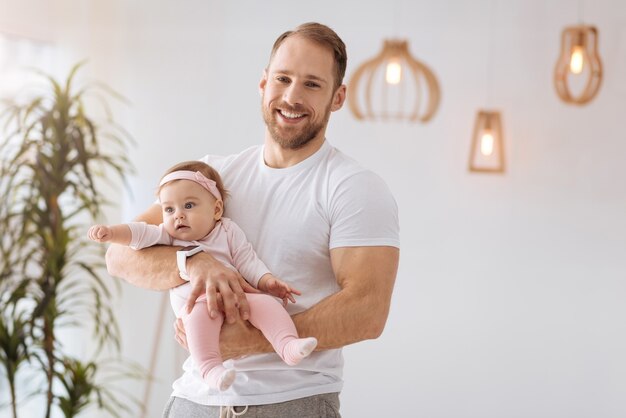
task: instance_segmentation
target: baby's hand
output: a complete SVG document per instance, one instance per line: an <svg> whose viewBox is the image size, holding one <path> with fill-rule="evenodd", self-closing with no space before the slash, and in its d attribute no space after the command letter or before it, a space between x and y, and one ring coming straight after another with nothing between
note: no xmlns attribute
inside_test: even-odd
<svg viewBox="0 0 626 418"><path fill-rule="evenodd" d="M289 301L295 304L295 299L293 295L301 295L301 292L297 290L292 288L286 283L269 273L263 276L260 280L258 284L258 288L263 291L269 294L277 297L283 299L283 305L286 307Z"/></svg>
<svg viewBox="0 0 626 418"><path fill-rule="evenodd" d="M99 242L109 242L112 238L112 231L108 226L104 225L94 225L89 229L88 234L89 238L94 241Z"/></svg>

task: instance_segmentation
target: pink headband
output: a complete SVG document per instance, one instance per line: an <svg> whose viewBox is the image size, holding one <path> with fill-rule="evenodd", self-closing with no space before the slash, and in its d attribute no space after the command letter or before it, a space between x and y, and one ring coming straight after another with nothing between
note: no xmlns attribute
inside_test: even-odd
<svg viewBox="0 0 626 418"><path fill-rule="evenodd" d="M164 176L159 185L160 188L167 183L176 180L184 179L185 180L190 180L199 184L209 191L217 200L223 200L214 180L209 179L200 172L198 170L197 172L191 171L182 170L178 171L175 171Z"/></svg>

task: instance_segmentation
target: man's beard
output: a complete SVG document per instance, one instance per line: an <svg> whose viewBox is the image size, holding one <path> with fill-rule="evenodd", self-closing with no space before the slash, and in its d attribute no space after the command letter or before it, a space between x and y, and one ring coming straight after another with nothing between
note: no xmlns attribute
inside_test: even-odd
<svg viewBox="0 0 626 418"><path fill-rule="evenodd" d="M279 112L273 108L263 106L262 101L262 112L265 123L271 135L275 142L285 149L297 150L303 147L316 137L327 126L331 111L331 104L328 105L324 112L323 118L318 122L310 121L300 128L292 128L278 125L277 119L281 116L274 114ZM289 106L284 103L280 103L277 107L293 113L304 113L311 114L308 112L304 112L300 106Z"/></svg>

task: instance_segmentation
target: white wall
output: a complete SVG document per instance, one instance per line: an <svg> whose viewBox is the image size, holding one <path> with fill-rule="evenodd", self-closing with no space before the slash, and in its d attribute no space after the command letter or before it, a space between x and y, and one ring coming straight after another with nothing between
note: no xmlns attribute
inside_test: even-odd
<svg viewBox="0 0 626 418"><path fill-rule="evenodd" d="M232 153L263 140L257 83L276 35L305 21L320 21L333 27L348 44L350 76L358 64L377 53L384 37L407 37L413 54L434 69L442 86L443 102L433 121L427 125L357 122L345 108L332 116L328 137L333 144L383 176L397 197L401 218L402 257L387 330L380 339L347 347L342 412L345 417L416 416L432 418L485 417L624 417L626 331L624 297L626 293L626 180L624 120L626 109L626 3L619 0L583 1L583 19L598 26L606 76L599 95L590 105L580 108L560 103L551 83L562 27L578 22L577 1L497 1L494 11L492 105L503 111L508 170L503 176L469 174L465 167L475 112L486 103L485 77L491 0L363 2L321 0L307 5L284 1L212 1L120 0L103 4L92 3L71 14L59 13L58 39L77 56L90 56L95 74L119 90L134 103L118 115L139 143L132 151L138 174L130 179L135 197L120 197L121 207L110 214L110 222L127 221L152 202L154 183L165 168L179 160L196 158L206 153ZM120 306L126 355L148 364L160 295L126 286ZM159 381L153 392L149 416L157 416L168 396L176 362L169 318L160 344ZM57 0L58 5L81 5L79 1Z"/></svg>

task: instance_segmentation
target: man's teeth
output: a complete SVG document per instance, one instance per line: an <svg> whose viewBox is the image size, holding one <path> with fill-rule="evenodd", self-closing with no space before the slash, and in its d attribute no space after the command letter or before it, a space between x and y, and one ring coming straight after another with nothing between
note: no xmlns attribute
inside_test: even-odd
<svg viewBox="0 0 626 418"><path fill-rule="evenodd" d="M285 117L291 119L295 119L304 116L304 114L294 113L283 111L281 111L281 114Z"/></svg>

